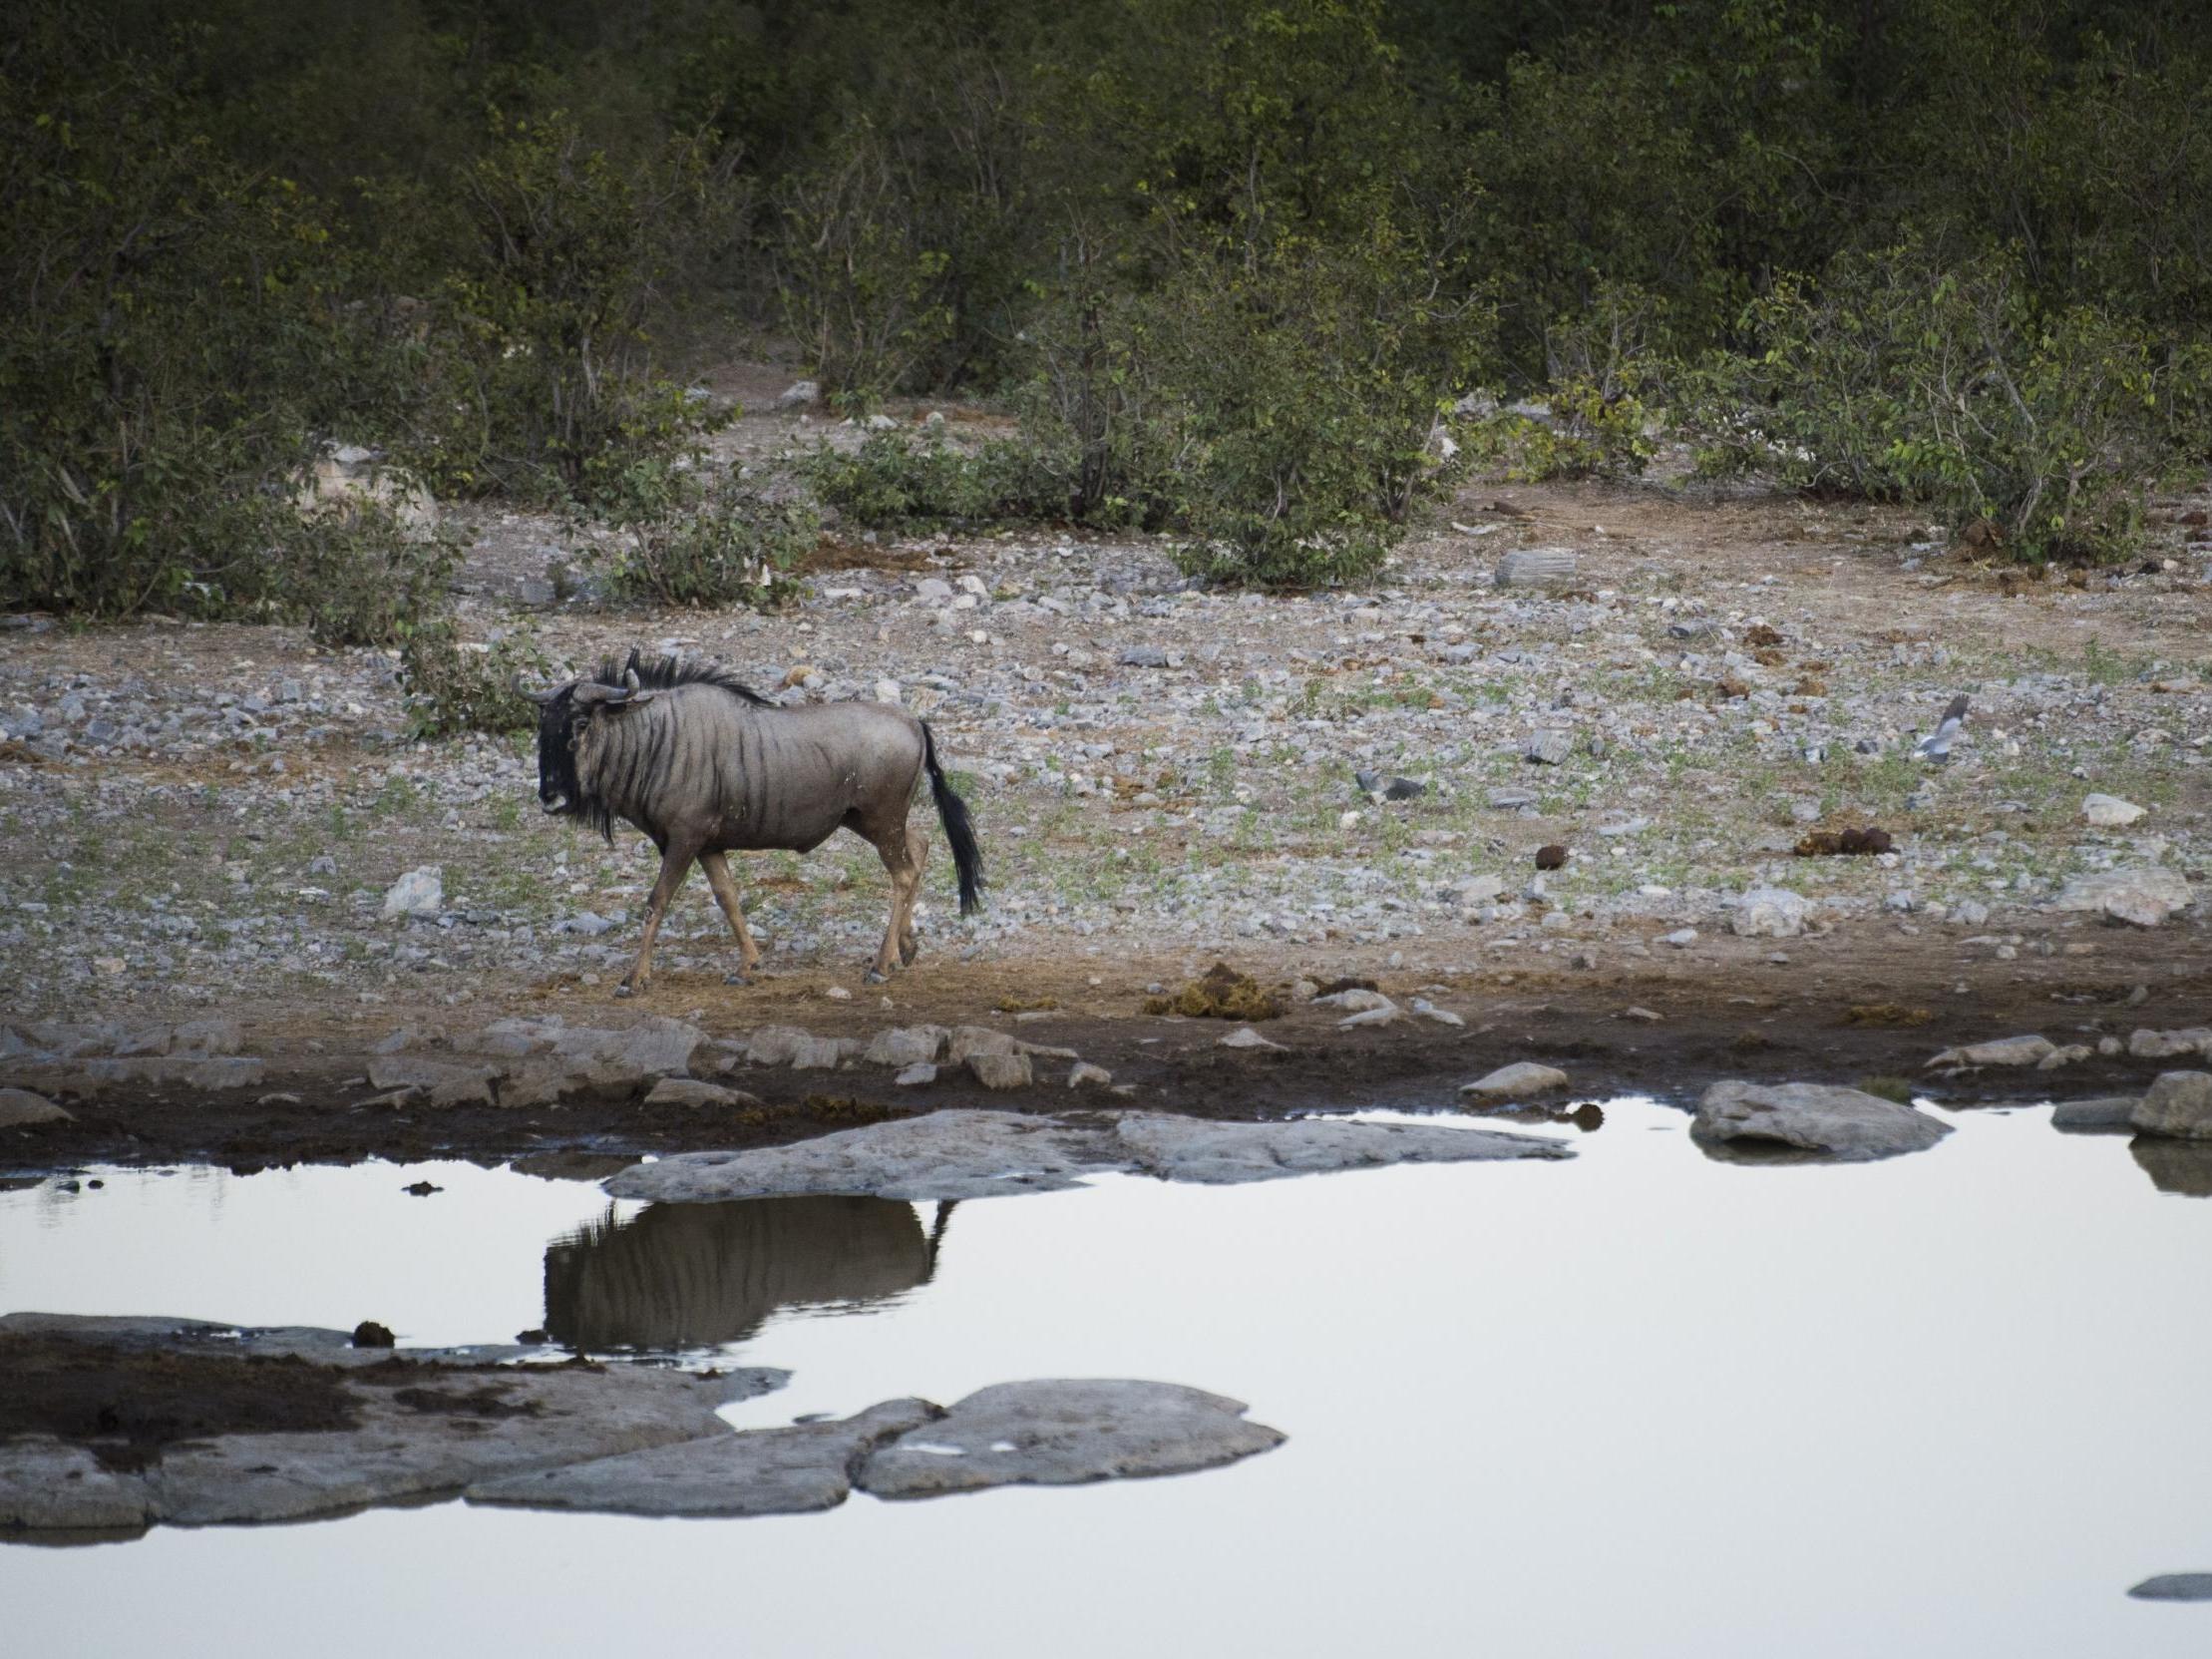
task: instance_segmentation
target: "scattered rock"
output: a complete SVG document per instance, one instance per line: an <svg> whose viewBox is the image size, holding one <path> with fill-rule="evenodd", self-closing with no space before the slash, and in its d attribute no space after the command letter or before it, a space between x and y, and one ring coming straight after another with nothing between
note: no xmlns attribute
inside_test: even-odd
<svg viewBox="0 0 2212 1659"><path fill-rule="evenodd" d="M2091 826L2101 828L2116 828L2131 825L2147 814L2146 809L2118 797L2099 793L2091 793L2084 798L2081 805L2081 815Z"/></svg>
<svg viewBox="0 0 2212 1659"><path fill-rule="evenodd" d="M1557 1068L1533 1062L1522 1061L1501 1066L1480 1078L1461 1086L1459 1094L1479 1101L1498 1102L1561 1090L1569 1086L1568 1074Z"/></svg>
<svg viewBox="0 0 2212 1659"><path fill-rule="evenodd" d="M664 1077L657 1081L646 1095L643 1103L647 1106L730 1109L757 1108L764 1104L759 1097L743 1090L688 1078Z"/></svg>
<svg viewBox="0 0 2212 1659"><path fill-rule="evenodd" d="M2127 1040L2126 1051L2132 1057L2155 1060L2198 1054L2212 1060L2212 1028L2191 1028L2182 1030L2160 1031L2138 1028Z"/></svg>
<svg viewBox="0 0 2212 1659"><path fill-rule="evenodd" d="M2146 1134L2186 1139L2212 1139L2212 1071L2176 1070L2158 1074L2131 1116L2133 1127Z"/></svg>
<svg viewBox="0 0 2212 1659"><path fill-rule="evenodd" d="M1028 1054L978 1052L967 1055L966 1065L978 1084L991 1091L1029 1087L1034 1080L1032 1063Z"/></svg>
<svg viewBox="0 0 2212 1659"><path fill-rule="evenodd" d="M1845 1086L1807 1083L1761 1084L1726 1079L1711 1085L1704 1093L1692 1124L1691 1135L1704 1147L1770 1146L1851 1161L1871 1160L1927 1149L1951 1132L1951 1126L1915 1109Z"/></svg>
<svg viewBox="0 0 2212 1659"><path fill-rule="evenodd" d="M936 1081L938 1067L932 1063L916 1063L906 1067L899 1072L894 1080L896 1086L909 1087L925 1086Z"/></svg>
<svg viewBox="0 0 2212 1659"><path fill-rule="evenodd" d="M2153 927L2195 902L2188 883L2179 872L2157 866L2142 866L2074 878L2051 903L2051 908L2063 912L2093 912L2140 927Z"/></svg>
<svg viewBox="0 0 2212 1659"><path fill-rule="evenodd" d="M1772 887L1758 887L1744 893L1731 918L1731 930L1737 937L1787 939L1802 936L1808 908L1806 901L1794 892Z"/></svg>
<svg viewBox="0 0 2212 1659"><path fill-rule="evenodd" d="M496 1103L499 1072L489 1067L443 1062L405 1055L378 1057L369 1066L370 1085L381 1090L416 1090L422 1102L434 1107L487 1106Z"/></svg>
<svg viewBox="0 0 2212 1659"><path fill-rule="evenodd" d="M2056 1046L2040 1035L2026 1035L1945 1049L1927 1062L1930 1067L1974 1068L1992 1066L2020 1066L2039 1064L2057 1052Z"/></svg>
<svg viewBox="0 0 2212 1659"><path fill-rule="evenodd" d="M863 1062L874 1065L904 1067L935 1061L950 1040L950 1033L942 1027L923 1026L912 1028L893 1028L878 1033L861 1055Z"/></svg>
<svg viewBox="0 0 2212 1659"><path fill-rule="evenodd" d="M1244 1026L1217 1040L1216 1045L1233 1049L1288 1051L1287 1046L1265 1037L1250 1026Z"/></svg>
<svg viewBox="0 0 2212 1659"><path fill-rule="evenodd" d="M779 411L805 407L819 401L821 395L818 382L810 379L804 379L793 383L778 395L775 406Z"/></svg>
<svg viewBox="0 0 2212 1659"><path fill-rule="evenodd" d="M748 1062L757 1066L787 1066L794 1069L834 1069L861 1050L861 1045L856 1039L821 1037L796 1028L767 1027L752 1034L746 1052Z"/></svg>
<svg viewBox="0 0 2212 1659"><path fill-rule="evenodd" d="M399 879L386 893L381 912L384 918L402 917L431 918L438 915L443 903L442 870L436 866L425 866L410 871Z"/></svg>
<svg viewBox="0 0 2212 1659"><path fill-rule="evenodd" d="M2081 1100L2060 1102L2054 1106L2051 1119L2054 1128L2072 1131L2114 1130L2131 1127L2133 1112L2141 1102L2138 1095L2095 1097Z"/></svg>
<svg viewBox="0 0 2212 1659"><path fill-rule="evenodd" d="M1502 556L1496 568L1494 583L1500 588L1563 586L1573 581L1577 572L1577 556L1571 550L1556 548L1519 549Z"/></svg>
<svg viewBox="0 0 2212 1659"><path fill-rule="evenodd" d="M31 1091L10 1087L0 1087L0 1128L25 1127L49 1123L74 1121L74 1115L62 1107Z"/></svg>
<svg viewBox="0 0 2212 1659"><path fill-rule="evenodd" d="M1573 732L1557 728L1545 728L1532 733L1524 747L1524 759L1532 764L1561 765L1572 754Z"/></svg>
<svg viewBox="0 0 2212 1659"><path fill-rule="evenodd" d="M1244 1404L1179 1385L1120 1381L1054 1381L1004 1384L982 1390L953 1405L941 1419L912 1430L867 1456L855 1483L884 1499L929 1497L1008 1484L1062 1484L1181 1473L1228 1463L1284 1444L1282 1432L1246 1421Z"/></svg>
<svg viewBox="0 0 2212 1659"><path fill-rule="evenodd" d="M1112 1083L1112 1074L1108 1069L1089 1062L1077 1062L1071 1069L1067 1083L1068 1088L1095 1087L1110 1087Z"/></svg>

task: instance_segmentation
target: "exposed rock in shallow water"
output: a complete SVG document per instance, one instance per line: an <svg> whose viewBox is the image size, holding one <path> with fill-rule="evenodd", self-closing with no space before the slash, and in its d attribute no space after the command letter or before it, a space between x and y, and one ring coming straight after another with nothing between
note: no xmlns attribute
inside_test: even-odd
<svg viewBox="0 0 2212 1659"><path fill-rule="evenodd" d="M2039 1064L2058 1052L2057 1046L2039 1035L2025 1035L1946 1049L1927 1062L1931 1068L1942 1067L1970 1068L1990 1066L2018 1066Z"/></svg>
<svg viewBox="0 0 2212 1659"><path fill-rule="evenodd" d="M1927 1149L1951 1132L1951 1126L1913 1108L1844 1086L1805 1083L1761 1084L1725 1079L1707 1088L1692 1124L1691 1134L1708 1153L1727 1160L1730 1151L1810 1154L1842 1161L1866 1161Z"/></svg>
<svg viewBox="0 0 2212 1659"><path fill-rule="evenodd" d="M469 1502L613 1513L731 1517L820 1511L843 1503L851 1491L854 1469L878 1447L942 1416L940 1409L918 1398L881 1403L849 1419L772 1429L730 1432L555 1468L480 1482L466 1490Z"/></svg>
<svg viewBox="0 0 2212 1659"><path fill-rule="evenodd" d="M2141 1100L2139 1096L2123 1095L2098 1097L2058 1103L2053 1109L2051 1121L2054 1128L2076 1132L2127 1130L2131 1125L2132 1113Z"/></svg>
<svg viewBox="0 0 2212 1659"><path fill-rule="evenodd" d="M916 1429L868 1456L855 1483L882 1498L916 1498L971 1491L1004 1484L1062 1484L1179 1473L1214 1467L1274 1449L1287 1439L1280 1431L1245 1420L1243 1403L1177 1385L1123 1381L1041 1381L988 1387L956 1403L940 1420Z"/></svg>
<svg viewBox="0 0 2212 1659"><path fill-rule="evenodd" d="M1571 1149L1554 1139L1442 1124L1409 1126L1315 1117L1285 1122L1221 1123L1169 1114L1126 1112L1080 1125L1010 1113L961 1109L875 1124L777 1148L679 1154L635 1166L605 1183L615 1197L695 1202L816 1193L940 1200L1065 1189L1091 1173L1122 1171L1207 1183L1238 1182L1396 1163L1570 1156Z"/></svg>
<svg viewBox="0 0 2212 1659"><path fill-rule="evenodd" d="M2152 1083L2130 1119L2134 1126L2145 1134L2186 1139L2212 1140L2212 1071L2178 1070L2161 1073Z"/></svg>
<svg viewBox="0 0 2212 1659"><path fill-rule="evenodd" d="M1563 1089L1570 1085L1568 1074L1557 1068L1533 1062L1522 1061L1502 1066L1480 1078L1461 1086L1459 1093L1479 1103L1500 1102Z"/></svg>
<svg viewBox="0 0 2212 1659"><path fill-rule="evenodd" d="M332 1392L346 1426L284 1432L213 1432L141 1448L132 1466L106 1467L97 1444L76 1445L47 1436L0 1443L0 1526L61 1530L134 1528L157 1522L213 1524L297 1519L420 1495L460 1490L475 1481L710 1435L720 1428L716 1407L782 1386L786 1373L749 1368L712 1380L644 1368L484 1368L482 1362L522 1352L514 1347L414 1352L355 1348L345 1332L303 1328L244 1329L163 1318L98 1318L29 1314L0 1317L0 1353L10 1339L111 1352L127 1402L122 1416L191 1421L186 1402L164 1400L180 1369L189 1376L254 1358L305 1360L316 1387ZM168 1355L191 1362L184 1369L154 1364ZM260 1374L297 1382L300 1372Z"/></svg>
<svg viewBox="0 0 2212 1659"><path fill-rule="evenodd" d="M2212 1600L2212 1571L2155 1575L2131 1587L2127 1593L2131 1598L2151 1600L2203 1601Z"/></svg>

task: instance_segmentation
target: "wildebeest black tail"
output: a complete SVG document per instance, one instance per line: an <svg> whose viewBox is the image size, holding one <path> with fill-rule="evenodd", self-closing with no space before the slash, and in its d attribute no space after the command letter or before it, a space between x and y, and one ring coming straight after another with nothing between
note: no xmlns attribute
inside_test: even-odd
<svg viewBox="0 0 2212 1659"><path fill-rule="evenodd" d="M921 723L924 739L924 760L932 796L945 832L957 873L960 914L969 916L979 909L984 880L981 856L965 802L951 788L938 762L931 730L925 721Z"/></svg>

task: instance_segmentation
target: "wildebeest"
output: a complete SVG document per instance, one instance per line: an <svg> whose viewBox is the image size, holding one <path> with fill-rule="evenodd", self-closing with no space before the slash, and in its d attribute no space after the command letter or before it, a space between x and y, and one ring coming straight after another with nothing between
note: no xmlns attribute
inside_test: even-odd
<svg viewBox="0 0 2212 1659"><path fill-rule="evenodd" d="M646 663L633 648L626 661L608 658L596 673L540 692L517 688L539 705L539 794L545 812L578 818L611 840L613 820L623 819L649 837L662 854L636 960L618 995L646 990L655 933L693 861L700 862L741 949L739 984L762 960L745 922L725 854L737 850L786 849L809 853L842 827L874 844L893 883L890 922L869 977L878 981L918 954L912 915L927 850L926 837L906 822L916 787L924 771L955 862L961 914L977 910L983 883L982 862L966 807L941 771L929 726L903 709L857 701L783 708L756 693L716 662L667 656Z"/></svg>

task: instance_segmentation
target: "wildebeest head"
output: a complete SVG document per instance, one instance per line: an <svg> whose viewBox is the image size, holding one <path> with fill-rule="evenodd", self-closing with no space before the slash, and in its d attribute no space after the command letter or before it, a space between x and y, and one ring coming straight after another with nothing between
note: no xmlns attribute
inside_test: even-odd
<svg viewBox="0 0 2212 1659"><path fill-rule="evenodd" d="M517 682L515 690L539 706L538 768L541 809L552 815L579 815L598 820L605 818L604 809L583 786L577 772L576 747L578 738L589 722L618 710L650 702L656 691L642 688L634 665L622 672L617 683L613 675L604 672L597 678L577 678L547 690L533 691Z"/></svg>

